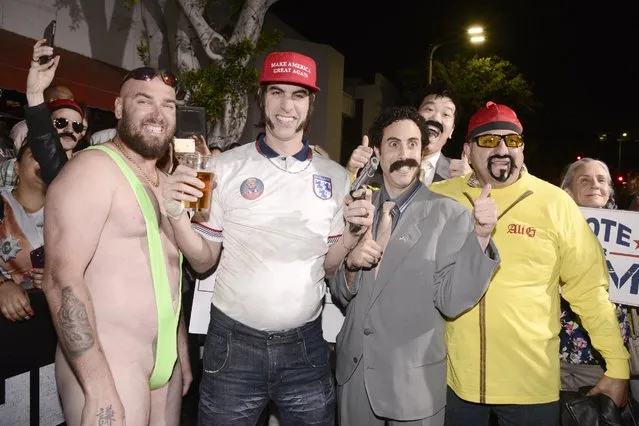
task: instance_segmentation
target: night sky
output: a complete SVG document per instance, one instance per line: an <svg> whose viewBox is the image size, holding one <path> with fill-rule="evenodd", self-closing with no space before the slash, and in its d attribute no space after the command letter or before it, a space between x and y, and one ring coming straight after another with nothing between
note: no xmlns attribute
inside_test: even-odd
<svg viewBox="0 0 639 426"><path fill-rule="evenodd" d="M536 100L544 104L532 120L522 123L528 141L534 139L538 148L535 158L539 176L549 178L578 155L599 157L616 170L618 158L617 138L613 135L609 144L594 143L599 132L615 135L627 130L638 142L623 144L622 170L639 169L639 162L635 160L639 154L639 76L637 63L639 52L639 16L631 2L591 2L595 7L577 1L489 1L453 0L438 2L408 1L379 2L390 6L375 7L371 1L351 0L328 0L315 2L288 0L281 0L270 9L274 14L312 41L331 45L345 56L346 77L372 78L375 71L379 71L392 81L396 81L396 71L419 62L425 63L430 43L461 31L472 23L482 23L488 34L488 41L476 50L483 55L497 55L513 63L532 85ZM436 59L456 53L463 48L459 43L441 47L436 54ZM457 133L461 130L465 133L467 123L458 123Z"/></svg>

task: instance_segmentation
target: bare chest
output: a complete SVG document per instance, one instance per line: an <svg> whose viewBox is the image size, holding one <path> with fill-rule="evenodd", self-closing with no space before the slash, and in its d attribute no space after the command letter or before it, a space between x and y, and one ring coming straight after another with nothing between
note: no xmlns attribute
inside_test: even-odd
<svg viewBox="0 0 639 426"><path fill-rule="evenodd" d="M119 189L114 197L113 202L107 223L117 228L116 233L124 237L146 237L149 230L148 226L153 228L157 225L162 235L172 241L173 237L172 228L168 222L163 208L159 200L161 199L161 188L153 188L148 185L144 185L144 191L151 207L150 209L146 209L147 215L146 219L143 210L144 201L137 198L131 186L124 185Z"/></svg>

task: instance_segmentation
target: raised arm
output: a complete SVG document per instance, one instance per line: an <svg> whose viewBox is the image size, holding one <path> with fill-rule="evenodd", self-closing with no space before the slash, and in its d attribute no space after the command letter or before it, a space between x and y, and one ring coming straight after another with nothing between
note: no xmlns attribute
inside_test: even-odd
<svg viewBox="0 0 639 426"><path fill-rule="evenodd" d="M84 279L84 273L96 250L102 230L108 218L114 191L108 173L114 165L102 152L84 152L68 164L48 190L45 203L45 245L46 259L43 288L48 302L60 345L84 392L85 402L83 413L83 424L89 419L94 420L100 412L112 411L119 426L124 419L124 410L116 390L114 380L99 341L91 296Z"/></svg>
<svg viewBox="0 0 639 426"><path fill-rule="evenodd" d="M32 59L27 80L27 91L26 95L28 106L25 111L28 131L27 136L27 141L32 151L33 156L40 165L42 178L45 183L50 184L68 160L59 138L58 134L52 123L50 113L45 103L44 90L51 84L60 59L58 55L49 62L41 65L36 60L41 56L53 54L53 49L43 44L44 40L39 40L34 46Z"/></svg>

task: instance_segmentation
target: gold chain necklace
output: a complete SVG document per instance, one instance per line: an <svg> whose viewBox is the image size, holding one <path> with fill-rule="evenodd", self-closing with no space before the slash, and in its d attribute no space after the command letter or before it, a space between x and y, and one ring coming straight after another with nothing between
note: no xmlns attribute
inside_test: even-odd
<svg viewBox="0 0 639 426"><path fill-rule="evenodd" d="M158 188L160 184L160 179L159 174L156 167L155 169L156 174L156 182L153 182L149 177L142 169L137 162L128 155L124 150L119 141L113 139L112 141L118 150L132 163L133 163L144 177L153 187Z"/></svg>

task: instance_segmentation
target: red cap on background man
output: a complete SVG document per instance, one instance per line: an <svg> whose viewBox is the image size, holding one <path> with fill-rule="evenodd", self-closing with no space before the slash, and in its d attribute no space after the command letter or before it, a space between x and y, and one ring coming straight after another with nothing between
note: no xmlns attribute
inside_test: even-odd
<svg viewBox="0 0 639 426"><path fill-rule="evenodd" d="M71 109L77 111L84 119L84 110L78 103L71 99L59 99L52 101L47 104L48 108L51 112L61 109Z"/></svg>
<svg viewBox="0 0 639 426"><path fill-rule="evenodd" d="M321 90L316 85L316 64L313 59L305 55L294 52L272 52L266 58L264 62L259 82L260 84L279 83L298 85L303 86L314 92L318 92Z"/></svg>
<svg viewBox="0 0 639 426"><path fill-rule="evenodd" d="M497 104L489 100L485 106L481 108L470 118L467 136L467 141L471 140L478 135L485 132L493 130L511 130L522 135L523 128L516 114L512 109L505 105Z"/></svg>

